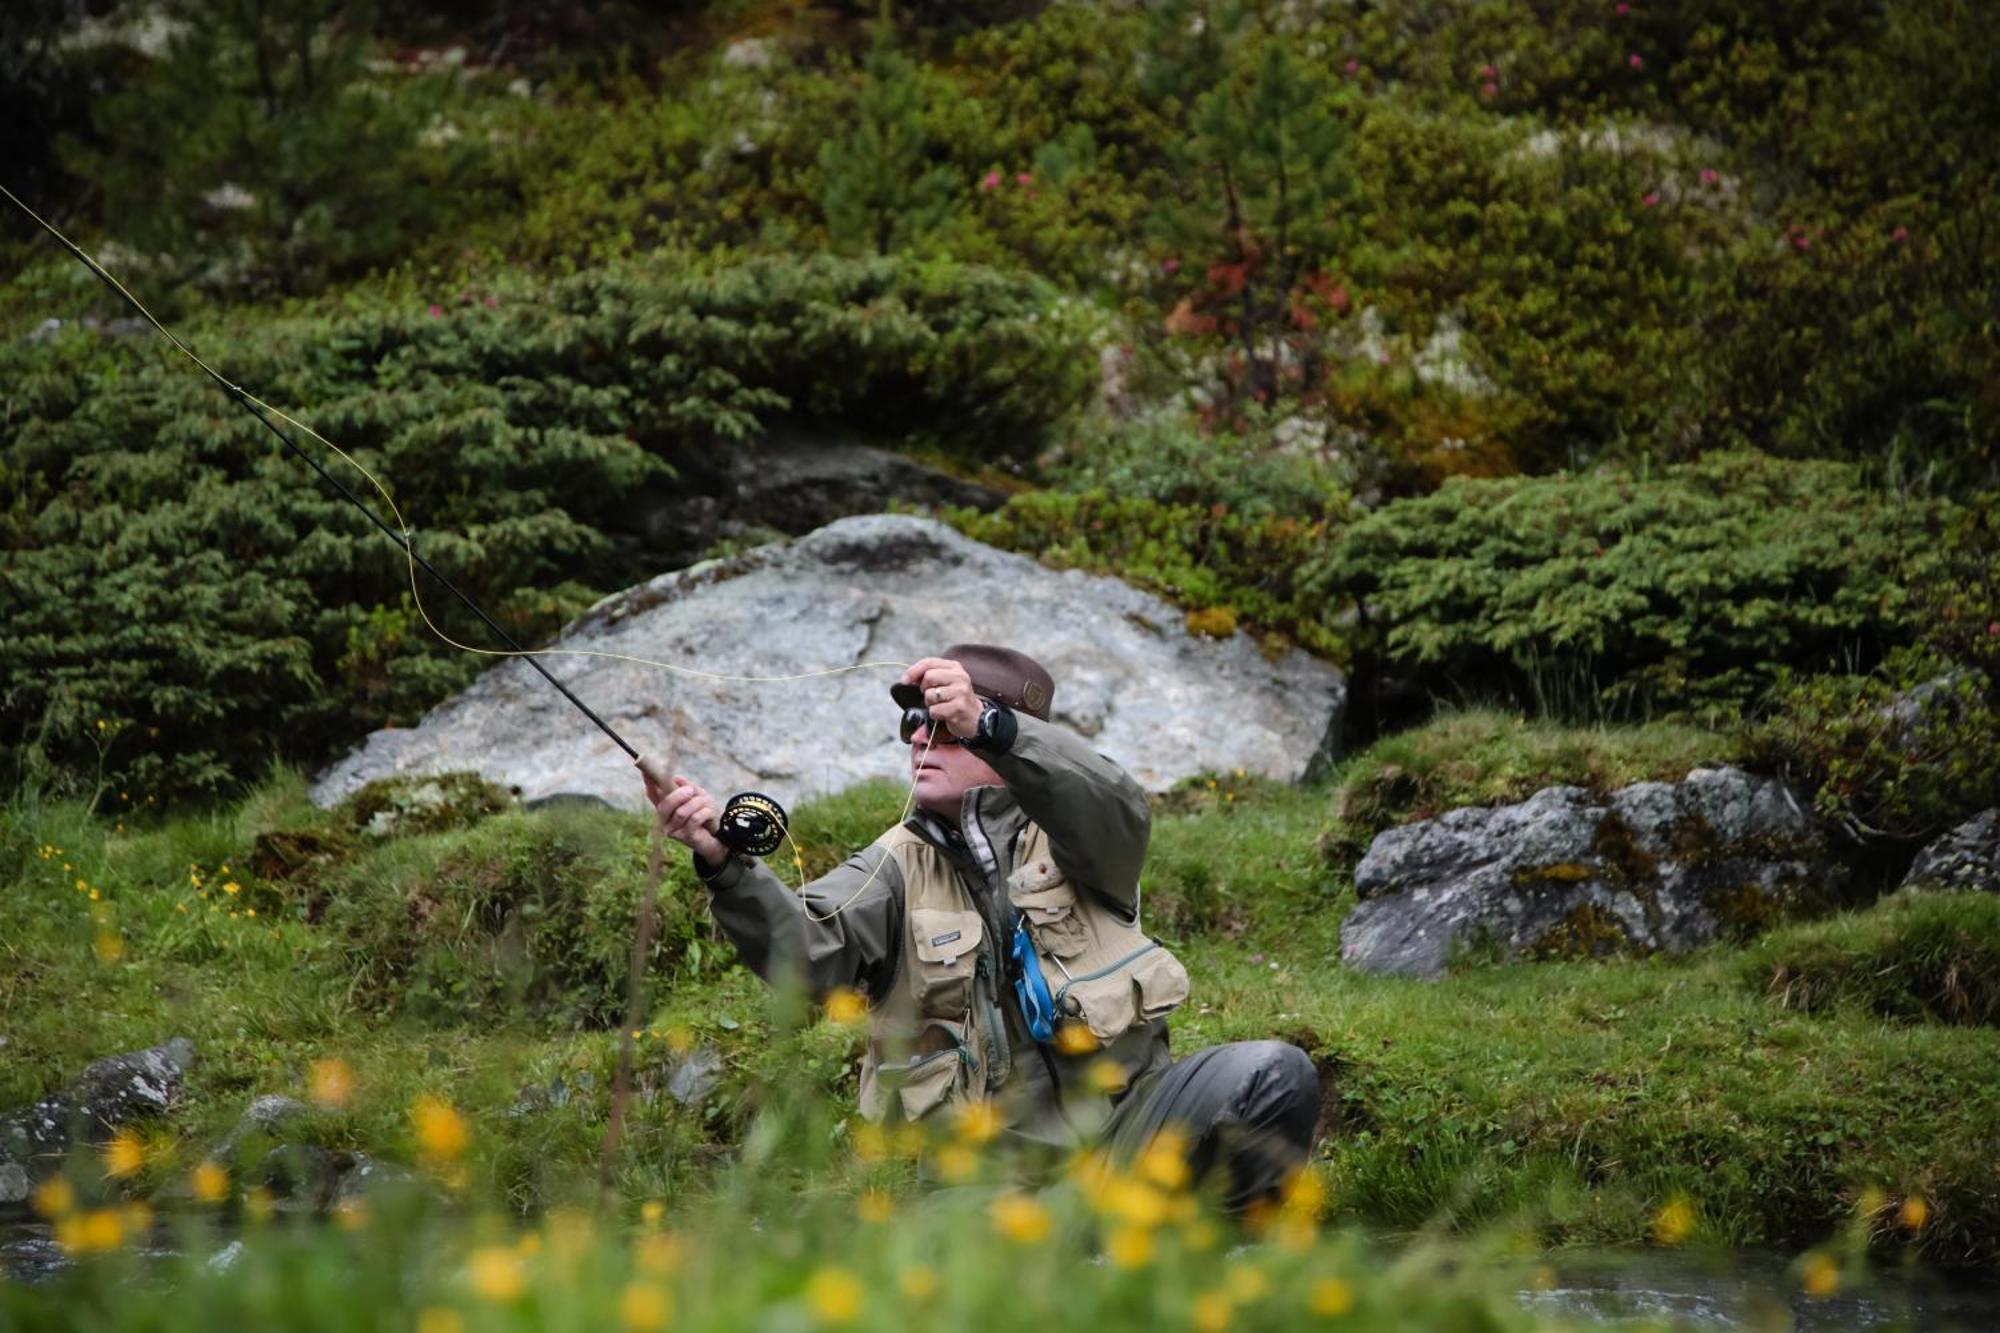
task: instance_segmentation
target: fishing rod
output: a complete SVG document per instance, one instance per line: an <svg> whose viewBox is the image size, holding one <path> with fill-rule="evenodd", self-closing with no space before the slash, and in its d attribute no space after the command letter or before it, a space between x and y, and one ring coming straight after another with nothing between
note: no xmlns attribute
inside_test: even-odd
<svg viewBox="0 0 2000 1333"><path fill-rule="evenodd" d="M395 543L414 567L420 567L482 622L508 650L508 655L522 658L627 755L663 791L671 788L671 779L657 759L642 754L540 662L537 654L522 647L508 632L421 554L404 532L391 525L275 422L260 401L208 364L98 262L2 184L2 193L213 381L227 397L244 408L297 457ZM758 793L742 793L725 803L717 836L734 849L755 856L767 855L783 842L787 817L777 802Z"/></svg>

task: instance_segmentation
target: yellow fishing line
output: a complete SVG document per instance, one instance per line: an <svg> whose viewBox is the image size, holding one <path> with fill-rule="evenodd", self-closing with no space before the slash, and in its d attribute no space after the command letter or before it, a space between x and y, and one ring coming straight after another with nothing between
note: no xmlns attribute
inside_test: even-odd
<svg viewBox="0 0 2000 1333"><path fill-rule="evenodd" d="M906 670L911 662L873 661L799 673L772 675L743 675L713 672L635 655L585 649L488 649L453 640L430 616L420 591L413 535L386 485L359 461L310 426L244 389L210 366L95 259L1 184L0 193L19 207L123 297L182 355L229 391L313 439L367 480L385 502L402 536L413 601L427 628L443 643L464 652L495 657L577 656L629 662L695 678L730 683L785 683L873 669ZM846 901L825 916L816 916L806 907L807 918L817 923L831 920L852 905L877 877L881 864ZM804 858L786 823L783 836L791 846L801 883L792 888L804 889ZM899 823L908 820L915 804L916 780L914 773ZM927 741L919 765L935 743L934 732L927 727Z"/></svg>

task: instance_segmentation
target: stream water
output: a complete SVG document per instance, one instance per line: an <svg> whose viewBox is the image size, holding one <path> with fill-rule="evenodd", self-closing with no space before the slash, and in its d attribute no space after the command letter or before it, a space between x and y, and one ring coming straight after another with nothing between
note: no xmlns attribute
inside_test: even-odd
<svg viewBox="0 0 2000 1333"><path fill-rule="evenodd" d="M1571 1321L1612 1329L1642 1325L1758 1333L1910 1330L1914 1333L1989 1333L2000 1328L2000 1278L1915 1268L1876 1267L1857 1283L1829 1298L1813 1299L1801 1292L1792 1256L1751 1250L1703 1253L1648 1250L1567 1252L1552 1256L1540 1284L1517 1294L1523 1308ZM38 1223L0 1224L0 1276L28 1283L48 1278L66 1265L46 1226ZM158 1247L146 1252L164 1257L172 1251Z"/></svg>

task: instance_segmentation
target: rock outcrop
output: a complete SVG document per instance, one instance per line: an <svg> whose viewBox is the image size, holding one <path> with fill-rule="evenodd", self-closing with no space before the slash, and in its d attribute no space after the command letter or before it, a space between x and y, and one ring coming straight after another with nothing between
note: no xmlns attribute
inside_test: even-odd
<svg viewBox="0 0 2000 1333"><path fill-rule="evenodd" d="M568 627L552 648L664 660L682 672L605 656L547 657L540 660L625 737L721 795L743 788L761 789L788 803L877 777L906 782L908 755L887 690L903 664L957 641L999 641L1038 656L1057 679L1053 713L1155 791L1202 771L1237 768L1289 781L1329 754L1337 734L1346 690L1339 672L1295 650L1269 660L1246 635L1216 641L1187 633L1179 610L1114 578L1053 569L970 540L939 522L914 517L873 515L840 520L801 538L662 576L601 602ZM643 809L642 788L629 759L520 660L498 666L415 728L379 731L316 780L312 798L328 806L372 780L394 775L471 769L531 800L559 793L596 796L627 810Z"/></svg>
<svg viewBox="0 0 2000 1333"><path fill-rule="evenodd" d="M68 1086L23 1108L0 1115L0 1207L24 1204L36 1182L58 1170L80 1134L85 1142L99 1142L128 1121L159 1116L173 1109L183 1096L185 1075L196 1054L191 1040L175 1038L158 1047L106 1057L91 1064Z"/></svg>
<svg viewBox="0 0 2000 1333"><path fill-rule="evenodd" d="M2000 806L1983 812L1927 845L1913 863L1902 885L1906 890L1932 890L2000 892Z"/></svg>
<svg viewBox="0 0 2000 1333"><path fill-rule="evenodd" d="M1379 834L1354 873L1361 902L1342 925L1343 961L1365 971L1435 978L1457 957L1514 959L1685 951L1723 936L1739 936L1837 899L1844 879L1802 803L1782 782L1725 768L1693 770L1682 783L1642 782L1600 798L1578 787L1548 787L1517 806L1461 809Z"/></svg>

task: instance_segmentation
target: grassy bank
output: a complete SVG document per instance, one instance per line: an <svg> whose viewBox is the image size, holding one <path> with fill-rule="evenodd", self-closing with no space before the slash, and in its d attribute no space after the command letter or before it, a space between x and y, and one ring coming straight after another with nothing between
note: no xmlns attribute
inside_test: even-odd
<svg viewBox="0 0 2000 1333"><path fill-rule="evenodd" d="M1849 997L1837 977L1875 974L1903 945L1932 957L1939 934L1992 938L2000 913L1984 902L1895 903L1681 960L1489 967L1430 984L1362 976L1338 966L1338 922L1352 899L1343 870L1321 851L1355 785L1380 774L1380 756L1354 762L1334 787L1284 788L1221 774L1162 801L1149 871L1146 919L1189 963L1197 993L1175 1022L1179 1049L1277 1033L1310 1050L1325 1076L1327 1137L1322 1150L1337 1215L1392 1227L1522 1225L1542 1243L1644 1241L1670 1202L1688 1211L1679 1233L1715 1243L1816 1244L1863 1206L1886 1245L1913 1243L1938 1262L1989 1263L2000 1257L2000 1194L1990 1177L2000 1116L2000 1034L1990 1025ZM17 803L0 831L11 912L0 998L8 1042L0 1105L24 1103L69 1078L86 1059L187 1034L201 1050L185 1109L151 1139L148 1178L160 1184L185 1171L259 1093L303 1094L315 1061L337 1058L353 1070L355 1096L311 1125L315 1142L409 1160L417 1155L408 1107L428 1093L462 1108L475 1127L468 1180L484 1196L523 1212L566 1200L593 1174L615 1057L614 1020L646 858L643 821L601 810L508 811L379 835L363 832L368 810L316 811L296 778L279 777L228 808L153 822ZM859 1031L824 1019L790 1025L711 929L685 866L670 867L640 1057L642 1087L657 1090L692 1051L719 1059L717 1091L691 1107L664 1095L642 1099L618 1185L627 1198L699 1193L763 1107L808 1091L849 1107ZM803 868L812 873L892 818L901 794L872 786L805 807L796 820ZM1926 1222L1911 1235L1898 1210L1905 1198L1925 1199ZM1772 977L1821 977L1811 1004Z"/></svg>

